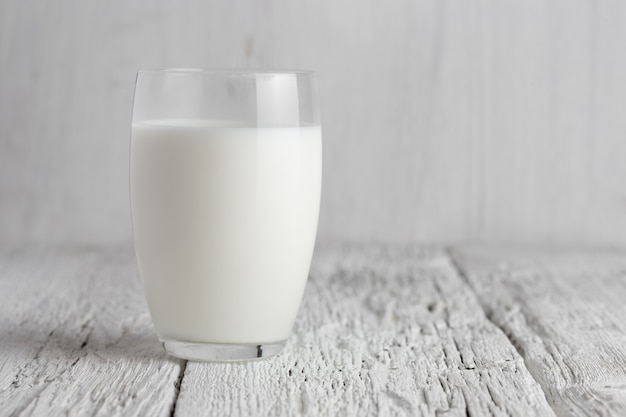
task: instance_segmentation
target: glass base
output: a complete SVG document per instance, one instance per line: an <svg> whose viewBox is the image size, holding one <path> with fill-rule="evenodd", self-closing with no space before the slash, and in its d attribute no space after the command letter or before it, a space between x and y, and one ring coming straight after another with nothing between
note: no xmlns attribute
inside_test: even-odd
<svg viewBox="0 0 626 417"><path fill-rule="evenodd" d="M286 341L281 341L272 343L256 344L229 344L213 343L189 342L160 338L164 351L169 354L176 357L193 361L222 362L248 361L268 358L279 354L283 349Z"/></svg>

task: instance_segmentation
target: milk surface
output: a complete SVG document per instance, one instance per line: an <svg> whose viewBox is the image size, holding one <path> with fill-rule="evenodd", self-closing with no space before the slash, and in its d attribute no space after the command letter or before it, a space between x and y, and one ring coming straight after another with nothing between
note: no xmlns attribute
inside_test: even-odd
<svg viewBox="0 0 626 417"><path fill-rule="evenodd" d="M309 270L317 228L321 182L321 130L319 126L273 128L247 128L220 126L205 121L163 120L133 124L131 146L131 197L137 259L151 314L160 337L192 342L233 343L269 343L287 339L298 309Z"/></svg>

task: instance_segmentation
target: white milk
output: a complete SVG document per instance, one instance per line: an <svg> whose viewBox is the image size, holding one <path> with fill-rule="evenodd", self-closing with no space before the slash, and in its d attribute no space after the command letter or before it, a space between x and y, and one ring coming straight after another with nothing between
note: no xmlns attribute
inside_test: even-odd
<svg viewBox="0 0 626 417"><path fill-rule="evenodd" d="M269 343L287 339L298 309L309 270L317 228L321 182L321 130L319 126L280 128L236 128L211 126L208 122L165 120L133 124L131 146L131 194L135 243L139 267L153 321L161 337L192 342L237 343Z"/></svg>

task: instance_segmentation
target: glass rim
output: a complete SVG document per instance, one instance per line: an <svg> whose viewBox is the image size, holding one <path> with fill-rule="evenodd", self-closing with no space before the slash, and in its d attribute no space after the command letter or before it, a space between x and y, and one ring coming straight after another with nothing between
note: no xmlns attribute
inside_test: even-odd
<svg viewBox="0 0 626 417"><path fill-rule="evenodd" d="M293 69L274 69L220 68L206 68L164 67L162 68L141 68L137 70L137 74L161 74L184 75L202 74L211 75L242 76L287 75L306 76L310 76L315 75L315 71L311 70Z"/></svg>

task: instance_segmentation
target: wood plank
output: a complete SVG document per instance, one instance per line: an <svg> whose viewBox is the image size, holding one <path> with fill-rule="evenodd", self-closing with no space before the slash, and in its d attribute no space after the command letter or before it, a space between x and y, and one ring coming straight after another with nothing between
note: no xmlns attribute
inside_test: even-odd
<svg viewBox="0 0 626 417"><path fill-rule="evenodd" d="M454 258L464 271L471 286L479 295L480 300L491 320L502 328L522 355L529 370L543 388L552 407L558 416L625 416L626 410L626 253L611 251L535 251L496 250L492 248L472 248L454 251Z"/></svg>
<svg viewBox="0 0 626 417"><path fill-rule="evenodd" d="M447 256L436 250L413 248L353 247L318 251L295 328L283 354L265 361L242 364L188 363L176 406L176 415L248 416L399 415L434 416L554 416L542 391L526 369L522 359L503 333L486 318L475 296L459 276Z"/></svg>
<svg viewBox="0 0 626 417"><path fill-rule="evenodd" d="M128 144L135 72L138 67L188 66L227 67L300 67L318 70L324 127L324 185L319 232L321 237L357 240L454 242L472 240L552 241L626 245L625 179L626 129L626 53L626 2L574 0L486 1L396 0L392 1L360 0L295 2L288 0L199 1L186 2L138 0L78 1L74 0L36 1L0 0L0 229L0 240L73 241L117 242L132 239L128 200Z"/></svg>
<svg viewBox="0 0 626 417"><path fill-rule="evenodd" d="M133 251L127 247L114 250L78 249L24 249L16 251L4 250L0 258L0 414L13 416L86 415L119 416L169 415L176 398L183 362L167 357L161 350L152 327L136 270Z"/></svg>

